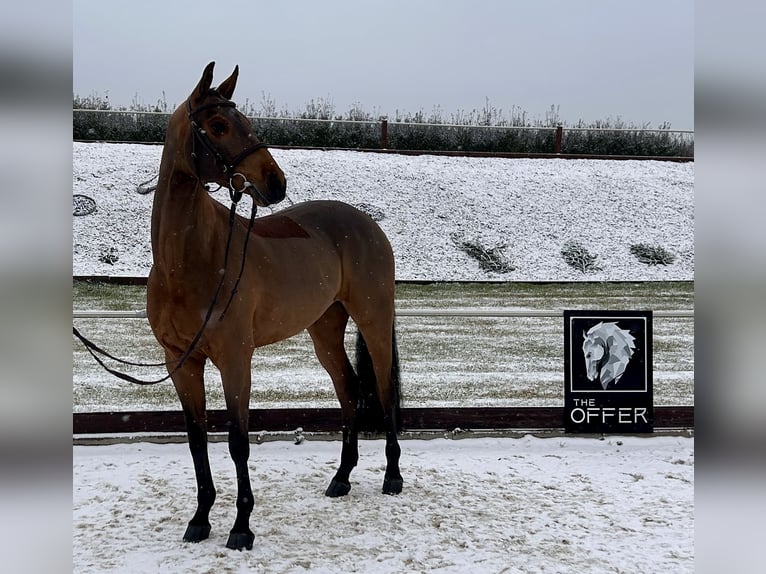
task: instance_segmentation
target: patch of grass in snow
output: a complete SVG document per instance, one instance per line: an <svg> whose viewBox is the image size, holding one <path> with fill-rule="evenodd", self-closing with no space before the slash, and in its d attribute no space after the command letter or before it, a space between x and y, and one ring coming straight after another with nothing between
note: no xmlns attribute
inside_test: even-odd
<svg viewBox="0 0 766 574"><path fill-rule="evenodd" d="M508 247L504 244L488 247L484 245L477 239L468 239L458 234L452 234L451 239L456 246L468 255L478 261L479 267L486 272L506 273L513 272L515 268L509 261L502 251Z"/></svg>
<svg viewBox="0 0 766 574"><path fill-rule="evenodd" d="M144 309L146 304L146 286L122 285L90 280L75 280L73 284L73 309L80 310L135 310Z"/></svg>
<svg viewBox="0 0 766 574"><path fill-rule="evenodd" d="M561 253L566 263L575 269L584 273L599 271L603 269L597 262L598 257L590 253L580 242L570 241L565 244L561 249Z"/></svg>
<svg viewBox="0 0 766 574"><path fill-rule="evenodd" d="M381 221L385 218L385 214L382 209L376 206L366 203L358 203L353 206L370 216L373 220L377 222Z"/></svg>
<svg viewBox="0 0 766 574"><path fill-rule="evenodd" d="M661 246L654 246L641 243L639 244L634 244L630 246L630 252L642 263L649 265L670 265L676 260L676 256Z"/></svg>
<svg viewBox="0 0 766 574"><path fill-rule="evenodd" d="M110 265L114 265L119 260L119 256L117 251L115 247L104 247L101 252L98 258L100 262L106 263Z"/></svg>

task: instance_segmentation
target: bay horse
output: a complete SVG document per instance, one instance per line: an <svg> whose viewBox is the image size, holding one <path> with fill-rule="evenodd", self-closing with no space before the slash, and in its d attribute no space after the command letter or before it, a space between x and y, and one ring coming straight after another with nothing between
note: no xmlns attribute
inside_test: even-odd
<svg viewBox="0 0 766 574"><path fill-rule="evenodd" d="M216 495L208 459L204 367L208 359L220 370L229 424L228 443L237 478L236 517L226 545L233 549L252 549L254 536L248 524L254 505L248 469L249 447L248 422L253 350L308 330L318 358L334 384L342 412L342 446L340 464L325 493L329 497L345 496L350 490L349 475L358 461L358 432L366 428L365 412L377 413L377 430L385 431L386 467L382 491L387 494L400 494L403 483L399 468L400 448L398 441L399 376L394 327L394 257L387 236L369 216L347 204L331 201L306 201L250 223L212 198L204 184L215 183L230 190L233 200L243 192L251 196L255 207L276 204L286 197L286 177L247 119L231 101L238 75L238 68L216 88L211 88L214 64L210 62L189 98L174 111L169 121L153 205L151 225L152 265L147 284L147 315L154 334L165 351L166 364L184 412L197 483L197 508L182 539L195 543L210 536L209 513ZM345 350L344 336L350 316L358 327L356 373Z"/></svg>

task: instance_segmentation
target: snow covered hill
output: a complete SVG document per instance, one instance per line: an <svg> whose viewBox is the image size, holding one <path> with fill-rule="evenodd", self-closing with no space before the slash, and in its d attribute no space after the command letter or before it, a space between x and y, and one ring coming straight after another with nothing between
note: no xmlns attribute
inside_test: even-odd
<svg viewBox="0 0 766 574"><path fill-rule="evenodd" d="M287 177L289 199L295 202L317 199L335 199L354 204L374 215L392 242L399 280L468 281L614 281L694 280L694 164L651 161L476 158L396 155L341 151L275 150L271 151ZM94 214L73 217L73 275L147 276L152 261L149 234L153 195L138 195L136 187L158 172L162 147L136 144L73 143L73 193L86 195L97 202ZM499 255L512 271L487 271L459 245L467 240ZM636 243L664 249L675 258L670 265L643 264L630 250ZM561 250L573 244L594 257L592 270L584 272L566 263ZM228 196L224 189L213 196L228 205ZM245 199L238 211L248 216L250 205ZM269 209L261 209L259 215L269 215ZM273 210L289 204L287 200Z"/></svg>

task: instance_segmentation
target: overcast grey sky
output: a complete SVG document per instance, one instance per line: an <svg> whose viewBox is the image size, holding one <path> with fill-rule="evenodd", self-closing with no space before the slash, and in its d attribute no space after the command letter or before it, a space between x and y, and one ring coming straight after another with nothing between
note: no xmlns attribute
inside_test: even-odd
<svg viewBox="0 0 766 574"><path fill-rule="evenodd" d="M329 98L340 115L357 102L369 113L394 115L396 110L428 113L438 106L446 120L452 112L482 108L487 98L492 106L508 113L514 106L541 120L552 104L558 106L560 118L570 124L619 117L635 124L670 122L675 129L694 128L694 0L590 1L557 0L520 2L509 0L305 0L257 1L249 0L73 0L73 92L79 95L107 95L113 106L130 105L136 95L143 103L152 104L164 96L169 105L179 105L191 92L208 61L216 61L215 85L227 77L235 65L241 66L235 101L259 106L265 93L282 109L301 110L311 99Z"/></svg>

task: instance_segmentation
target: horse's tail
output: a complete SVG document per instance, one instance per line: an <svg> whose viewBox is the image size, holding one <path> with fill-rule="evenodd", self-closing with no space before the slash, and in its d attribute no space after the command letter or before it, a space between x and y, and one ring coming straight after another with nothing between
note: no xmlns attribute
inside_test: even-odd
<svg viewBox="0 0 766 574"><path fill-rule="evenodd" d="M384 411L378 395L375 375L370 354L365 341L361 333L357 332L356 347L356 369L360 384L356 418L358 431L374 433L385 432ZM395 329L392 327L392 350L391 381L393 396L394 414L397 431L401 430L400 403L400 374L398 352Z"/></svg>

